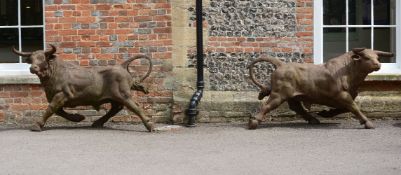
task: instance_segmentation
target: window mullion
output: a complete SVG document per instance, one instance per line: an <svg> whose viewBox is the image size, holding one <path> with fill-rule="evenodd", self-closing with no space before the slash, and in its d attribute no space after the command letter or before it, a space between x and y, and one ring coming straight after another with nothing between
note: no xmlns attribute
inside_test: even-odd
<svg viewBox="0 0 401 175"><path fill-rule="evenodd" d="M348 52L349 48L349 33L348 29L349 23L349 18L348 20L349 16L348 13L349 11L348 4L349 6L348 1L349 0L345 0L345 52Z"/></svg>
<svg viewBox="0 0 401 175"><path fill-rule="evenodd" d="M18 0L17 4L18 4L17 6L18 10L17 8L18 14L18 39L19 51L22 51L22 37L21 33L22 35L21 26L21 2L22 1ZM22 58L23 57L19 56L19 63L22 63Z"/></svg>
<svg viewBox="0 0 401 175"><path fill-rule="evenodd" d="M374 41L375 43L374 36L374 24L375 26L374 19L374 0L371 0L371 49L374 49Z"/></svg>
<svg viewBox="0 0 401 175"><path fill-rule="evenodd" d="M396 59L397 67L400 68L401 66L401 57L400 57L398 52L400 52L401 50L401 37L399 36L401 33L401 6L400 1L396 1L396 8L395 6L396 13L395 11L396 17L396 23L395 21L396 29L394 30L398 31L396 33L396 51L395 49L396 55Z"/></svg>
<svg viewBox="0 0 401 175"><path fill-rule="evenodd" d="M45 0L42 0L42 4L43 20L42 25L43 29L42 27L43 31L42 29L43 33L43 49L46 50L46 34L45 30L46 32L45 28L46 24L45 26Z"/></svg>

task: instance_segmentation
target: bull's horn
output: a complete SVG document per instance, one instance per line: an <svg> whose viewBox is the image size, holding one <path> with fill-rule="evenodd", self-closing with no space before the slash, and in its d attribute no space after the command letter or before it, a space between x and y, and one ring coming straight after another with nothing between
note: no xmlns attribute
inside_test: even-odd
<svg viewBox="0 0 401 175"><path fill-rule="evenodd" d="M366 49L364 48L354 48L351 50L355 53L359 53L363 51L364 50Z"/></svg>
<svg viewBox="0 0 401 175"><path fill-rule="evenodd" d="M51 48L50 49L49 51L48 49L45 53L46 57L47 56L53 55L56 51L56 47L54 45L50 44L49 44Z"/></svg>
<svg viewBox="0 0 401 175"><path fill-rule="evenodd" d="M31 53L33 52L25 52L19 51L16 49L15 48L13 45L12 51L16 54L24 57L28 57L33 54Z"/></svg>
<svg viewBox="0 0 401 175"><path fill-rule="evenodd" d="M393 53L380 51L375 51L375 52L378 56L387 57L392 57L395 55Z"/></svg>

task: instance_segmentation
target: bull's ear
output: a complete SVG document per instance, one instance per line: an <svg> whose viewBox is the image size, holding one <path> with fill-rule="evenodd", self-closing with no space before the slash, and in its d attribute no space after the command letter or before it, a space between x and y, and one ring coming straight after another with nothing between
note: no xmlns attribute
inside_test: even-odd
<svg viewBox="0 0 401 175"><path fill-rule="evenodd" d="M353 48L352 51L356 54L358 54L364 50L366 49L364 48Z"/></svg>
<svg viewBox="0 0 401 175"><path fill-rule="evenodd" d="M361 56L357 54L355 54L350 57L355 61L359 61L361 58Z"/></svg>
<svg viewBox="0 0 401 175"><path fill-rule="evenodd" d="M57 50L55 46L51 44L49 44L51 48L49 50L45 51L45 55L47 60L49 60L55 58L54 53L56 53Z"/></svg>

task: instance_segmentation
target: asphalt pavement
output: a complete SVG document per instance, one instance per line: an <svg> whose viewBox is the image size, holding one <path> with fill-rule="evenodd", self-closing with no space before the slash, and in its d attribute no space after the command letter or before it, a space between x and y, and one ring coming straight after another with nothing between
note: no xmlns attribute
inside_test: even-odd
<svg viewBox="0 0 401 175"><path fill-rule="evenodd" d="M377 128L372 130L366 130L355 121L325 121L319 125L309 125L302 121L262 124L258 130L245 130L245 123L199 124L196 128L174 127L168 127L167 131L148 133L142 125L123 125L109 124L103 129L93 129L87 126L77 125L60 127L56 126L48 127L44 132L31 132L25 129L17 129L0 126L0 174L21 175L27 174L32 175L83 175L87 174L112 175L126 174L179 175L245 175L249 174L256 175L368 175L401 175L401 121L374 121ZM166 128L163 124L157 126Z"/></svg>

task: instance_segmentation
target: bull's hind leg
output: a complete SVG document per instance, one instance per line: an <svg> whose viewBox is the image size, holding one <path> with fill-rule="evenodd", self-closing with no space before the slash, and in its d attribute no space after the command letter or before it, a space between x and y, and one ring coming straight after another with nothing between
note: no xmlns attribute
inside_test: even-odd
<svg viewBox="0 0 401 175"><path fill-rule="evenodd" d="M43 114L41 119L35 122L31 128L31 131L42 131L43 128L48 118L61 108L64 104L66 100L66 99L63 93L59 93L55 95L49 105L44 114Z"/></svg>
<svg viewBox="0 0 401 175"><path fill-rule="evenodd" d="M266 103L266 104L263 105L258 114L253 117L252 116L249 120L248 127L250 129L256 129L259 124L263 119L263 118L267 113L276 108L285 101L284 100L278 93L271 93L270 97L269 98Z"/></svg>
<svg viewBox="0 0 401 175"><path fill-rule="evenodd" d="M150 132L154 131L154 127L153 122L150 121L150 118L147 117L139 106L136 105L136 104L130 96L129 98L124 101L124 105L131 111L135 113L135 114L139 116L147 130Z"/></svg>
<svg viewBox="0 0 401 175"><path fill-rule="evenodd" d="M292 100L288 100L289 108L294 111L298 114L302 116L309 124L319 124L320 122L320 121L308 113L304 108L301 103L302 102L296 101L298 100L290 99Z"/></svg>
<svg viewBox="0 0 401 175"><path fill-rule="evenodd" d="M111 85L110 89L113 96L113 100L116 101L125 106L131 111L138 115L149 132L151 132L154 130L153 121L152 123L148 117L146 117L146 116L140 107L136 105L136 104L130 95L131 95L129 83L125 80L123 78L120 82L112 84Z"/></svg>
<svg viewBox="0 0 401 175"><path fill-rule="evenodd" d="M92 124L92 127L94 127L98 128L103 127L104 123L106 123L109 119L115 115L124 108L123 107L123 106L117 102L113 102L115 101L111 102L111 106L112 105L110 110L103 116L97 120Z"/></svg>
<svg viewBox="0 0 401 175"><path fill-rule="evenodd" d="M78 114L71 114L64 111L63 108L60 108L57 112L56 110L56 114L70 121L75 122L79 122L85 119L86 118L82 115Z"/></svg>

